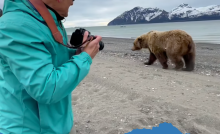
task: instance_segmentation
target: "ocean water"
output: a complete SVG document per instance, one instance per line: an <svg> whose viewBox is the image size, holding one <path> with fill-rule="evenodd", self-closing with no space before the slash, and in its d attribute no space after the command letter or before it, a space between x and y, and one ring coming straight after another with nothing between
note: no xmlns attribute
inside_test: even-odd
<svg viewBox="0 0 220 134"><path fill-rule="evenodd" d="M220 20L213 20L211 21L199 21L183 22L163 23L143 24L124 25L110 26L105 26L87 27L83 27L86 29L91 32L91 34L95 35L99 35L103 37L127 38L131 38L133 39L139 36L152 30L164 31L178 29L183 30L190 34L195 42L214 43L220 44ZM80 27L76 27L74 28L66 28L68 36L69 34L70 36L74 30Z"/></svg>

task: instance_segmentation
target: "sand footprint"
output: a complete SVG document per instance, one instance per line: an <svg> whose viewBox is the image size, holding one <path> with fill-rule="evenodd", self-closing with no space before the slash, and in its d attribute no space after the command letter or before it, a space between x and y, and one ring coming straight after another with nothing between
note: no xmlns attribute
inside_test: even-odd
<svg viewBox="0 0 220 134"><path fill-rule="evenodd" d="M128 100L133 101L134 101L141 98L141 97L138 93L132 92L134 93L129 94L127 97Z"/></svg>

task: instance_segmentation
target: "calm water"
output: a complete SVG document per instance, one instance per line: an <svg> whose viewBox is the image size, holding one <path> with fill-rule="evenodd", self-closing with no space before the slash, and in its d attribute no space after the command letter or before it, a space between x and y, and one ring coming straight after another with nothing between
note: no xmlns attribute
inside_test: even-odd
<svg viewBox="0 0 220 134"><path fill-rule="evenodd" d="M107 37L126 38L135 38L143 34L152 30L166 31L167 30L180 29L185 31L191 35L196 42L201 42L216 43L220 44L220 20L217 20L213 21L203 21L183 22L166 23L142 24L128 25L120 26L122 25L116 26L108 26L90 27L86 27L84 28L88 30L94 35L99 35L103 37ZM73 31L77 28L66 28L68 35L71 35Z"/></svg>

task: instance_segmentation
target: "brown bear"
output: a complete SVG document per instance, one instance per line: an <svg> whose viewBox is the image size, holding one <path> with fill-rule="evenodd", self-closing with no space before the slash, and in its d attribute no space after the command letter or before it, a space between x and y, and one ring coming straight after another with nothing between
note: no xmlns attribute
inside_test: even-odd
<svg viewBox="0 0 220 134"><path fill-rule="evenodd" d="M171 61L171 62L175 64L175 69L177 70L181 70L190 71L194 70L195 62L195 44L193 41L192 37L184 31L180 30L172 30L168 31L151 31L147 33L142 35L135 39L132 50L135 51L135 50L139 50L143 48L148 48L150 52L150 54L148 62L145 62L145 65L151 65L158 59L161 64L163 66L163 70L168 68L168 63L167 65L168 57ZM185 68L183 68L184 65L183 58L185 62Z"/></svg>

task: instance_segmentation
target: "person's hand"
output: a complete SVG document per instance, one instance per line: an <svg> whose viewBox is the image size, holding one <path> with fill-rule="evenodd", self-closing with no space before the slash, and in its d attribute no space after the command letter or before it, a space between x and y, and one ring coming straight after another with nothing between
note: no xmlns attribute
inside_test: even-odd
<svg viewBox="0 0 220 134"><path fill-rule="evenodd" d="M84 35L83 40L82 42L86 41L88 37L88 33L89 35L88 31L85 31ZM76 55L80 54L83 50L84 49L80 47L80 49L79 47L76 51ZM81 47L85 46L86 42L85 44Z"/></svg>
<svg viewBox="0 0 220 134"><path fill-rule="evenodd" d="M96 39L93 40L87 43L85 43L86 45L83 50L83 51L88 53L92 59L94 58L99 51L99 46L100 48L99 43L102 39L102 37L100 36L96 36Z"/></svg>

